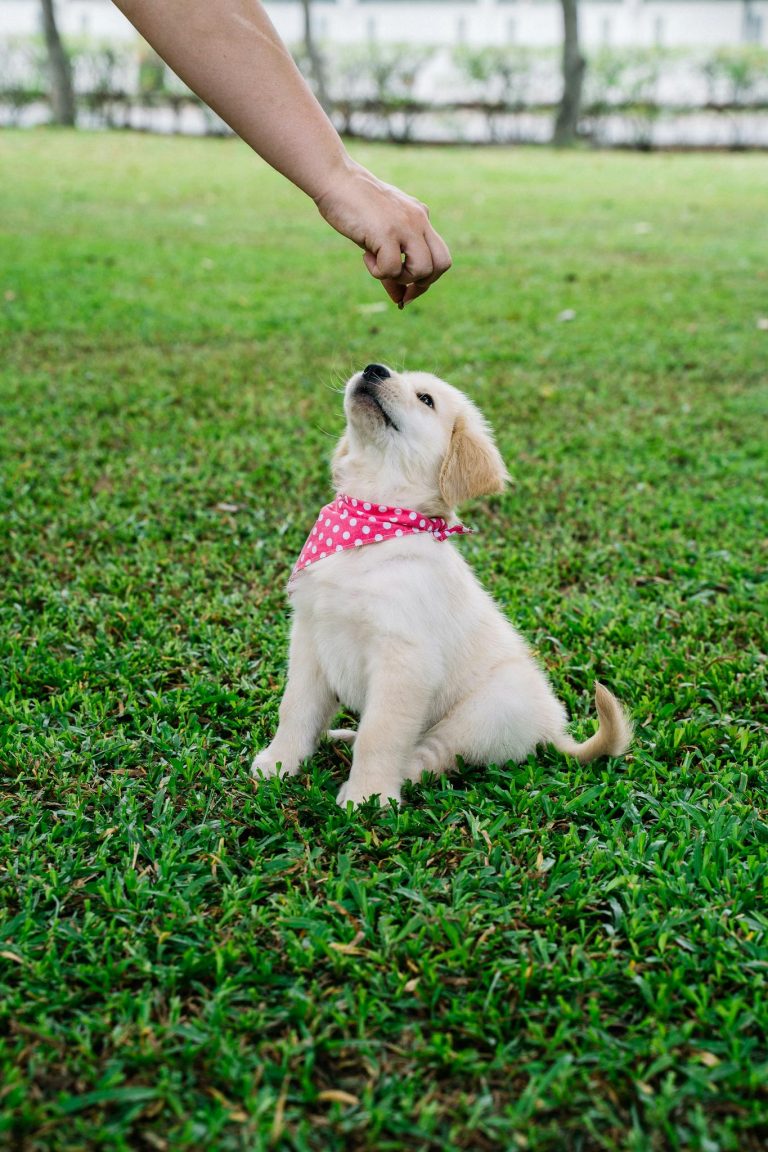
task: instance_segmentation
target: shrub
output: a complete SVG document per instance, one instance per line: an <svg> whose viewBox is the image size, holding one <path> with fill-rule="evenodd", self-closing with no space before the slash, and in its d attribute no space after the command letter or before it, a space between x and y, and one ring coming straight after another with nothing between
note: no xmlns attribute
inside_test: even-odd
<svg viewBox="0 0 768 1152"><path fill-rule="evenodd" d="M523 110L528 102L533 70L532 54L529 49L516 46L490 47L479 47L460 45L453 50L453 61L460 73L468 80L480 97L488 124L489 137L493 142L500 139L500 119L506 112Z"/></svg>
<svg viewBox="0 0 768 1152"><path fill-rule="evenodd" d="M8 110L11 124L17 124L21 113L28 105L48 100L45 47L41 38L15 37L0 40L0 101Z"/></svg>
<svg viewBox="0 0 768 1152"><path fill-rule="evenodd" d="M628 124L634 146L645 149L652 146L653 127L661 112L658 100L658 85L663 65L669 55L660 48L642 49L618 49L602 48L590 58L586 77L584 107L584 114L589 123L592 136L599 143L604 133L607 116L621 112Z"/></svg>
<svg viewBox="0 0 768 1152"><path fill-rule="evenodd" d="M702 72L707 82L710 103L716 105L727 104L741 106L768 99L768 50L754 44L747 44L718 49L703 65Z"/></svg>

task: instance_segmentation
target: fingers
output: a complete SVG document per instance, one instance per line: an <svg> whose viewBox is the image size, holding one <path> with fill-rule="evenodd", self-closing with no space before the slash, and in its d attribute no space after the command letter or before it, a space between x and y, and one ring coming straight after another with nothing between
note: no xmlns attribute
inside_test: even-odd
<svg viewBox="0 0 768 1152"><path fill-rule="evenodd" d="M407 287L393 280L382 280L382 286L395 304L401 309L405 306L405 298L407 291Z"/></svg>
<svg viewBox="0 0 768 1152"><path fill-rule="evenodd" d="M397 301L400 309L425 293L432 284L450 268L452 262L449 249L437 232L430 226L425 238L425 242L429 253L429 262L431 269L426 276L414 275L413 280L406 283L404 295L401 300ZM405 260L404 269L410 268L411 263L410 258Z"/></svg>
<svg viewBox="0 0 768 1152"><path fill-rule="evenodd" d="M364 257L367 269L374 277L383 280L392 280L404 285L416 282L430 284L439 278L451 265L450 253L442 238L428 226L428 232L421 234L415 232L400 240L389 238L375 251L367 250Z"/></svg>
<svg viewBox="0 0 768 1152"><path fill-rule="evenodd" d="M379 246L376 251L366 251L364 255L366 266L371 275L380 280L399 280L403 267L402 251L399 240L391 236Z"/></svg>
<svg viewBox="0 0 768 1152"><path fill-rule="evenodd" d="M363 259L368 272L375 278L380 280L385 290L395 304L400 308L404 308L404 299L407 289L405 285L401 284L398 280L381 276L379 270L376 258L372 253L366 251L363 255Z"/></svg>
<svg viewBox="0 0 768 1152"><path fill-rule="evenodd" d="M388 277L382 276L376 257L373 253L366 251L363 255L363 259L367 270L372 276L380 281L393 302L402 308L402 302L405 292L405 286L399 283L398 280ZM400 260L400 266L402 266L402 260Z"/></svg>
<svg viewBox="0 0 768 1152"><path fill-rule="evenodd" d="M426 292L431 284L424 284L414 283L405 287L402 300L398 301L398 307L401 309Z"/></svg>
<svg viewBox="0 0 768 1152"><path fill-rule="evenodd" d="M427 281L431 283L434 278L434 264L432 252L424 236L414 238L408 245L399 278L401 282L410 283Z"/></svg>
<svg viewBox="0 0 768 1152"><path fill-rule="evenodd" d="M449 270L452 264L452 259L448 246L442 238L430 225L426 236L426 240L431 252L433 266L432 283Z"/></svg>
<svg viewBox="0 0 768 1152"><path fill-rule="evenodd" d="M407 242L389 240L374 253L369 251L364 252L365 265L371 275L380 280L391 299L401 308L426 292L431 285L451 267L451 257L448 247L439 235L428 223L424 234L412 233Z"/></svg>

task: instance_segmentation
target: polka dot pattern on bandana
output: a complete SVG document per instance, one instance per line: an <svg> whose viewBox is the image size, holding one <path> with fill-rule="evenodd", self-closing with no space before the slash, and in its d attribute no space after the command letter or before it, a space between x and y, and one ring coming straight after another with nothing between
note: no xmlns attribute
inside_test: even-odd
<svg viewBox="0 0 768 1152"><path fill-rule="evenodd" d="M455 534L466 534L472 530L459 523L449 526L443 517L431 517L410 509L393 506L378 505L341 495L334 502L322 508L293 569L289 583L293 583L298 573L328 556L349 549L415 534L428 534L439 542Z"/></svg>

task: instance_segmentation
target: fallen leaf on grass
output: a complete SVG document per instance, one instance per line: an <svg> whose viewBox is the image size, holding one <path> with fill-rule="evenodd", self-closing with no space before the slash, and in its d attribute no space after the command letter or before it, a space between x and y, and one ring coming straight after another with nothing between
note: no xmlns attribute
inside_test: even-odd
<svg viewBox="0 0 768 1152"><path fill-rule="evenodd" d="M318 1095L318 1100L324 1102L331 1102L345 1104L352 1106L359 1104L359 1098L342 1090L323 1090Z"/></svg>
<svg viewBox="0 0 768 1152"><path fill-rule="evenodd" d="M158 1135L149 1130L145 1130L141 1132L141 1138L153 1148L158 1150L158 1152L164 1152L168 1147L168 1142Z"/></svg>
<svg viewBox="0 0 768 1152"><path fill-rule="evenodd" d="M352 944L347 944L335 942L331 942L329 946L335 951L347 955L364 955L366 951Z"/></svg>
<svg viewBox="0 0 768 1152"><path fill-rule="evenodd" d="M280 1139L282 1135L284 1127L284 1116L290 1079L287 1075L283 1081L279 1095L276 1104L274 1117L270 1132L269 1141L270 1145L275 1145Z"/></svg>

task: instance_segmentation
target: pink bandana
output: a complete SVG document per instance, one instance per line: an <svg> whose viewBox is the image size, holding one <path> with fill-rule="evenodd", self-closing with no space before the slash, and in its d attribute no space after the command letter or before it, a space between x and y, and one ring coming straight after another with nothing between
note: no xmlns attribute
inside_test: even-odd
<svg viewBox="0 0 768 1152"><path fill-rule="evenodd" d="M433 517L405 508L375 504L340 495L334 502L323 507L294 567L289 581L291 585L299 572L326 557L345 550L406 535L428 533L440 542L452 534L465 534L472 531L460 523L449 527L443 517Z"/></svg>

